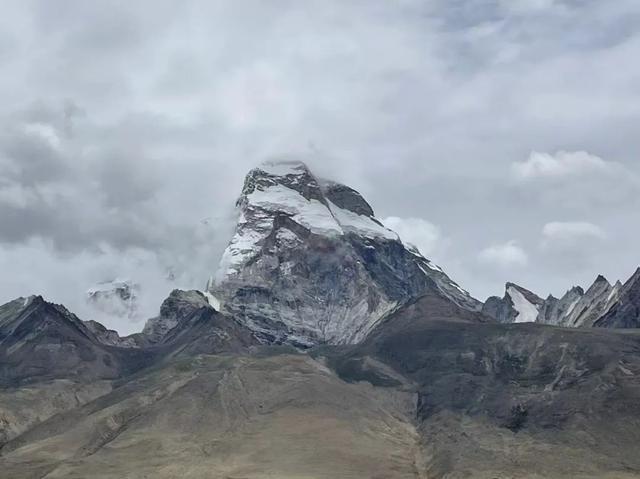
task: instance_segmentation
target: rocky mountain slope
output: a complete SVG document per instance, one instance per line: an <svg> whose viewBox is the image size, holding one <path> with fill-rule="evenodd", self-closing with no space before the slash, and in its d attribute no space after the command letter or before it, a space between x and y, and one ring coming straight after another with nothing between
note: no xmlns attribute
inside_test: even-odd
<svg viewBox="0 0 640 479"><path fill-rule="evenodd" d="M491 298L482 306L442 271L382 225L361 195L347 186L318 179L301 163L269 163L249 172L238 204L239 222L216 279L205 292L174 290L140 333L123 338L93 320L83 321L63 307L37 297L21 298L0 307L0 476L4 478L149 478L353 478L484 479L557 478L640 479L640 332L638 318L640 271L622 286L599 277L589 289L574 288L561 298L542 298L510 282L503 298Z"/></svg>
<svg viewBox="0 0 640 479"><path fill-rule="evenodd" d="M594 322L594 325L598 327L623 328L636 328L640 327L640 267L631 278L623 286L617 285L616 290L610 294L615 299Z"/></svg>
<svg viewBox="0 0 640 479"><path fill-rule="evenodd" d="M114 379L131 372L131 365L136 362L141 362L143 354L137 349L114 348L102 342L89 326L62 306L49 303L39 296L35 296L28 298L21 298L0 307L0 384L17 384L28 381L64 378L80 380Z"/></svg>
<svg viewBox="0 0 640 479"><path fill-rule="evenodd" d="M378 324L361 344L340 346L326 345L302 352L282 346L247 346L228 352L184 348L167 337L154 365L130 375L94 399L30 425L21 434L6 441L0 450L0 466L6 478L106 478L238 477L253 479L270 477L351 478L554 478L558 477L627 479L640 477L640 463L635 453L640 431L640 333L623 334L605 329L569 329L537 324L499 324L480 313L461 308L435 289L403 306ZM213 326L221 319L212 307L186 308L174 332L182 326L205 345L213 342L198 330L198 323ZM240 338L243 332L227 328L227 334Z"/></svg>
<svg viewBox="0 0 640 479"><path fill-rule="evenodd" d="M329 363L343 379L352 382L366 381L381 388L401 387L409 380L417 395L415 418L424 457L424 477L443 478L605 477L614 478L640 477L640 461L635 453L640 422L640 331L623 334L601 329L567 329L535 324L498 324L461 310L437 295L426 295L414 306L398 311L373 331L363 343L338 351L325 350L318 353L330 357Z"/></svg>
<svg viewBox="0 0 640 479"><path fill-rule="evenodd" d="M40 297L21 298L0 307L0 445L50 416L81 405L110 391L114 384L144 368L187 355L246 351L257 342L250 331L229 318L218 313L200 292L175 290L163 304L160 317L149 320L150 326L166 320L174 321L174 327L160 334L157 327L149 326L149 332L123 338L94 321L82 321L62 306L49 303Z"/></svg>
<svg viewBox="0 0 640 479"><path fill-rule="evenodd" d="M478 310L482 305L450 279L442 270L420 255L416 249L405 246L396 234L376 219L370 206L356 191L346 186L316 178L304 164L299 162L264 163L249 173L238 201L239 219L235 234L222 259L218 280L211 292L223 298L223 308L253 330L266 342L286 342L307 346L322 343L344 344L358 342L389 312L430 289L438 289L455 303L470 310Z"/></svg>
<svg viewBox="0 0 640 479"><path fill-rule="evenodd" d="M589 327L634 328L640 327L640 268L624 285L618 281L614 286L603 276L599 276L586 291L579 287L572 288L560 299L551 295L544 300L527 289L511 283L507 284L504 298L490 297L483 306L482 311L502 323L523 322L534 322L569 327Z"/></svg>
<svg viewBox="0 0 640 479"><path fill-rule="evenodd" d="M5 446L0 461L6 478L114 478L118 477L205 478L350 478L373 477L414 478L418 436L412 423L412 394L345 383L320 362L301 354L271 354L259 356L203 356L181 361L132 380L109 394L83 407L54 418Z"/></svg>

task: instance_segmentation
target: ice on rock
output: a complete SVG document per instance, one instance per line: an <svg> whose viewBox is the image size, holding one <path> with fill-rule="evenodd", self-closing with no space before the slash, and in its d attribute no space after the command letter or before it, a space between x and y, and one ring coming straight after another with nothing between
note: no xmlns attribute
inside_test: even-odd
<svg viewBox="0 0 640 479"><path fill-rule="evenodd" d="M379 222L373 218L355 213L339 207L327 200L331 213L344 232L354 233L360 236L374 238L378 237L396 241L400 240L398 235L394 232L385 227Z"/></svg>
<svg viewBox="0 0 640 479"><path fill-rule="evenodd" d="M289 214L295 222L305 227L314 233L324 235L340 235L344 232L326 205L315 199L307 199L295 190L282 185L274 185L263 190L257 189L247 197L248 205L272 212L283 212Z"/></svg>

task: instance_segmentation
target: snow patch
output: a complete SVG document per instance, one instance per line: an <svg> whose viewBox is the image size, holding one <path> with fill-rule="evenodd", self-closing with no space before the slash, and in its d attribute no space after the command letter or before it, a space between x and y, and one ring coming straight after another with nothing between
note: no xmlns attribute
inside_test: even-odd
<svg viewBox="0 0 640 479"><path fill-rule="evenodd" d="M225 251L221 260L220 269L225 275L240 273L240 267L256 254L259 250L258 242L265 238L267 235L250 228L245 228L239 227L231 242Z"/></svg>
<svg viewBox="0 0 640 479"><path fill-rule="evenodd" d="M432 270L445 274L443 269L439 266L432 262L428 260L426 260L427 266L429 268Z"/></svg>
<svg viewBox="0 0 640 479"><path fill-rule="evenodd" d="M383 226L372 218L367 216L361 215L339 207L327 200L331 211L337 221L345 232L355 233L361 236L372 238L383 238L391 240L399 240L399 236L394 232Z"/></svg>
<svg viewBox="0 0 640 479"><path fill-rule="evenodd" d="M207 291L206 290L203 294L207 300L210 306L218 312L222 311L221 310L221 301L216 297L214 295Z"/></svg>
<svg viewBox="0 0 640 479"><path fill-rule="evenodd" d="M246 197L249 205L273 212L284 212L290 214L293 221L305 227L314 233L329 236L343 235L342 229L326 206L316 199L307 199L295 190L282 185L272 185L263 190L257 189Z"/></svg>
<svg viewBox="0 0 640 479"><path fill-rule="evenodd" d="M515 309L518 313L514 321L516 323L536 322L539 312L538 307L527 300L525 296L515 287L512 286L507 289L507 293L511 298Z"/></svg>

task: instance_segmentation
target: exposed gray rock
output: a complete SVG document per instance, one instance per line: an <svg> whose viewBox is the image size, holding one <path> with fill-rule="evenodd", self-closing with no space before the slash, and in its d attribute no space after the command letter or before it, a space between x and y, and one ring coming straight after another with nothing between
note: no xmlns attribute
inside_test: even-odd
<svg viewBox="0 0 640 479"><path fill-rule="evenodd" d="M575 310L577 305L584 297L584 290L579 287L574 287L569 290L562 298L558 299L551 295L546 299L540 311L538 322L556 325L563 325L567 322L569 317Z"/></svg>
<svg viewBox="0 0 640 479"><path fill-rule="evenodd" d="M599 317L605 314L615 296L614 289L606 278L599 276L591 287L579 298L574 302L572 301L570 309L553 324L572 327L591 327Z"/></svg>
<svg viewBox="0 0 640 479"><path fill-rule="evenodd" d="M169 297L162 303L159 316L149 319L145 324L142 334L152 343L157 343L163 340L169 331L176 327L181 320L187 318L195 312L203 308L207 309L214 308L206 294L196 290L186 291L177 289L172 291Z"/></svg>
<svg viewBox="0 0 640 479"><path fill-rule="evenodd" d="M39 296L34 296L29 298L20 298L0 307L0 384L18 384L25 379L29 381L55 379L91 380L104 379L115 379L146 364L146 354L135 349L115 348L103 344L90 327L62 306L49 303Z"/></svg>
<svg viewBox="0 0 640 479"><path fill-rule="evenodd" d="M439 290L455 303L472 310L480 310L481 304L458 286L439 268L421 256L417 250L405 246L394 232L384 227L373 215L372 209L354 189L331 182L318 181L306 166L299 162L265 163L249 173L238 201L239 219L235 234L222 259L217 284L210 290L222 299L224 310L260 335L265 342L286 342L306 346L321 343L345 344L359 342L380 319L396 308L431 288Z"/></svg>
<svg viewBox="0 0 640 479"><path fill-rule="evenodd" d="M341 208L363 216L374 217L374 212L372 208L357 191L347 186L328 180L321 180L321 186L327 200L331 201L335 205Z"/></svg>
<svg viewBox="0 0 640 479"><path fill-rule="evenodd" d="M600 275L586 291L579 287L572 288L560 299L550 295L545 301L524 288L508 283L504 298L491 297L484 303L483 312L499 322L518 322L518 308L513 294L521 293L519 309L529 310L528 321L567 327L588 327L633 328L640 327L640 269L623 285L618 281L613 287L607 279Z"/></svg>
<svg viewBox="0 0 640 479"><path fill-rule="evenodd" d="M640 267L634 274L622 287L614 288L611 294L611 298L606 308L606 312L593 324L597 327L618 328L636 328L640 327Z"/></svg>
<svg viewBox="0 0 640 479"><path fill-rule="evenodd" d="M482 311L483 313L501 323L526 322L536 322L546 302L530 291L514 283L507 283L505 289L505 294L503 298L495 297L490 297L483 306Z"/></svg>

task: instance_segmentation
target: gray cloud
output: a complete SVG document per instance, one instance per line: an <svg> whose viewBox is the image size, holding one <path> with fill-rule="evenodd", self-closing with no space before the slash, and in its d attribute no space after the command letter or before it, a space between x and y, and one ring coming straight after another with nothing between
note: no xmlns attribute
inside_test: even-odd
<svg viewBox="0 0 640 479"><path fill-rule="evenodd" d="M542 294L559 293L574 283L585 284L601 272L615 279L630 274L640 261L634 241L639 203L637 184L640 143L636 130L640 117L639 64L633 61L640 52L640 5L634 0L603 2L592 0L382 1L185 1L92 2L31 0L6 6L0 19L0 59L6 73L0 77L3 113L0 119L0 249L5 261L0 280L1 299L8 299L19 290L41 292L68 303L78 290L127 267L119 258L144 257L137 270L145 279L169 267L177 269L184 285L201 286L213 269L230 230L230 212L247 170L264 158L285 155L303 157L321 175L343 181L362 191L381 217L415 218L435 225L443 244L432 243L432 255L454 278L479 297L499 293L505 280L518 281ZM527 164L533 150L558 161L557 151L581 152L617 167L613 173L595 172L524 180L513 177L513 164ZM554 253L541 245L543 226L551 222L591 222L609 233L586 254L578 248L565 252L577 267L567 268L553 261ZM477 260L483 249L512 242L527 253L528 263L514 268ZM73 264L80 279L60 287L61 264Z"/></svg>

